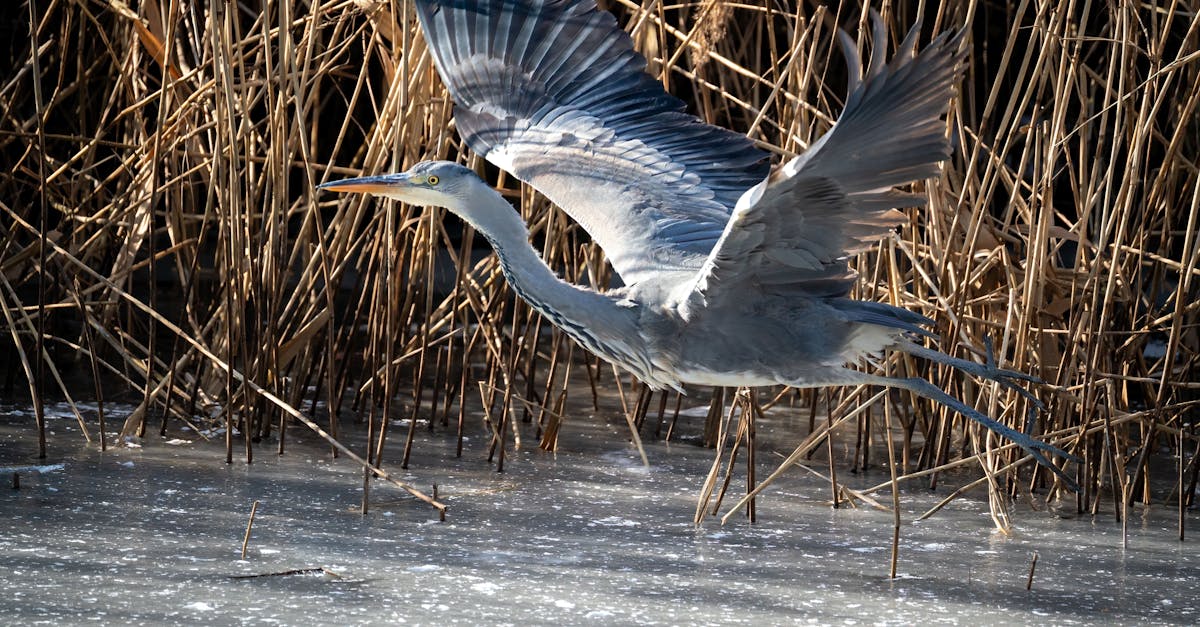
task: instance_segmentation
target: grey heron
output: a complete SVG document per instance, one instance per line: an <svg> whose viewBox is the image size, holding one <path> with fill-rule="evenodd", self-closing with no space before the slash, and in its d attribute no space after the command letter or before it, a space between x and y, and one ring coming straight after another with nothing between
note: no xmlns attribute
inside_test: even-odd
<svg viewBox="0 0 1200 627"><path fill-rule="evenodd" d="M517 295L589 351L630 372L653 388L682 390L684 385L813 387L868 384L904 389L942 404L1016 443L1073 489L1076 483L1043 454L1078 458L985 415L922 378L888 377L845 367L864 357L897 350L1005 385L1034 400L1017 382L1036 378L987 363L980 364L947 355L913 341L933 320L900 307L848 298L855 277L845 258L906 221L897 208L922 205L924 198L894 188L937 175L950 153L943 117L954 94L965 53L961 38L944 32L917 53L918 27L910 30L890 62L886 60L887 34L881 18L872 11L873 51L865 71L855 43L841 30L837 35L849 69L848 98L834 126L803 153L771 171L768 156L744 136L700 121L645 71L646 62L613 17L588 0L415 0L417 13L438 72L456 104L455 121L460 136L475 153L534 187L568 213L602 248L624 286L601 293L559 279L530 243L526 224L502 196L467 167L447 161L423 161L406 172L327 182L320 189L375 194L417 205L446 207L484 236L497 254L504 276Z"/></svg>

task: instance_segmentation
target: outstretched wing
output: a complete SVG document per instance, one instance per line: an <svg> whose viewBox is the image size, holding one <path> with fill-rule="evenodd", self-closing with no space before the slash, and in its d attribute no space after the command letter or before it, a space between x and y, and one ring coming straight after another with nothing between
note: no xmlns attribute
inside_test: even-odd
<svg viewBox="0 0 1200 627"><path fill-rule="evenodd" d="M897 191L892 187L939 174L938 164L950 155L943 117L961 73L960 36L940 35L919 55L914 52L919 27L912 28L890 63L885 64L886 30L880 17L872 11L874 49L867 77L861 78L861 60L854 44L844 32L838 33L850 70L850 87L845 109L833 127L806 151L744 194L721 238L696 278L689 298L711 299L738 294L736 287L750 280L765 289L830 297L845 296L853 279L844 257L879 238L906 220L896 208L924 204L924 197Z"/></svg>
<svg viewBox="0 0 1200 627"><path fill-rule="evenodd" d="M669 95L645 71L645 61L611 14L596 9L593 0L416 0L419 18L440 75L458 106L454 115L459 133L475 152L533 186L566 211L601 245L616 271L628 285L668 270L698 270L720 237L738 197L768 174L767 156L743 136L707 124L685 112L684 103Z"/></svg>

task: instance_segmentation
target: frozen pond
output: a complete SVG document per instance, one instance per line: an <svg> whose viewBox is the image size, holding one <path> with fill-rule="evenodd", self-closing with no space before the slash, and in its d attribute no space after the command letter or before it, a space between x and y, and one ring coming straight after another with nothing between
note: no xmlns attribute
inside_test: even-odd
<svg viewBox="0 0 1200 627"><path fill-rule="evenodd" d="M454 459L453 435L421 429L410 470L394 472L422 489L436 483L449 509L447 522L438 522L436 512L387 484L373 483L371 513L359 515L361 472L351 461L330 459L318 440L297 428L289 431L289 454L278 458L270 445L259 448L253 465L223 463L223 449L197 437L147 438L145 448L100 451L83 446L73 419L51 419L52 467L21 471L20 490L10 489L11 471L3 473L0 537L0 624L394 624L398 623L685 624L1142 623L1200 623L1200 556L1196 539L1178 542L1173 511L1158 504L1147 514L1132 509L1127 550L1112 516L1065 518L1015 505L1013 536L994 532L982 493L956 501L929 521L910 522L953 487L905 492L898 579L888 579L892 515L869 508L829 508L828 484L795 470L759 499L757 525L738 517L723 527L711 517L699 529L692 524L697 492L711 462L711 450L647 440L651 469L643 468L618 416L575 418L565 426L560 453L545 453L527 438L498 475L484 458L486 435L477 426L462 459ZM31 419L0 408L0 468L30 465L36 450ZM239 559L242 539L252 502L260 501L246 560ZM775 466L777 448L765 437L760 443L760 476ZM1025 589L1032 554L1039 555L1031 592ZM777 450L787 452L796 440L783 439ZM389 455L398 459L398 434Z"/></svg>

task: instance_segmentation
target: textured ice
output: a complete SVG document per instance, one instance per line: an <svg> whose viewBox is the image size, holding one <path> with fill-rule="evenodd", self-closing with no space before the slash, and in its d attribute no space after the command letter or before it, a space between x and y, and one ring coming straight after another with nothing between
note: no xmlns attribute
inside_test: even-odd
<svg viewBox="0 0 1200 627"><path fill-rule="evenodd" d="M450 511L442 524L429 508L384 483L372 482L369 514L359 514L363 474L351 462L328 459L328 448L299 429L290 430L286 456L274 455L272 441L259 447L253 464L225 464L220 444L147 439L142 449L99 450L82 446L74 420L57 423L49 463L37 462L29 417L0 411L0 467L57 466L0 492L0 590L0 624L352 624L356 625L431 624L989 624L1200 623L1200 551L1194 541L1178 542L1173 507L1132 508L1127 550L1111 514L1075 517L1015 504L1013 536L994 533L982 493L953 503L927 522L911 522L958 485L948 476L938 494L917 488L903 494L898 578L888 578L893 516L871 508L829 507L829 485L803 472L790 473L759 499L757 525L739 515L723 527L710 517L698 528L692 524L699 485L712 464L712 450L646 439L649 472L630 472L643 466L619 416L575 416L565 424L559 453L538 451L533 431L523 432L524 449L508 452L503 475L484 459L488 435L481 426L461 460L454 457L454 434L421 428L408 471L396 468L402 438L394 438L384 462L399 476L428 491L434 483ZM772 425L760 425L759 477L796 443L792 435L771 440ZM855 488L887 480L886 470L845 477ZM239 555L252 502L259 504L245 560ZM733 478L722 512L745 487L740 473ZM1024 590L1034 552L1039 555L1032 590Z"/></svg>

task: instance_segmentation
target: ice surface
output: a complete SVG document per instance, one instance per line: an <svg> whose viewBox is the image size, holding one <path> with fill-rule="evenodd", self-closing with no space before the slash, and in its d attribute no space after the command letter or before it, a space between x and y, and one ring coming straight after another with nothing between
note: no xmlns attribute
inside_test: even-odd
<svg viewBox="0 0 1200 627"><path fill-rule="evenodd" d="M285 457L263 444L252 463L225 464L218 444L149 438L140 449L99 450L83 446L74 421L58 422L49 465L30 458L35 446L29 416L0 411L0 467L51 467L55 471L23 476L20 489L0 491L0 588L0 624L398 624L675 624L1200 623L1200 552L1196 540L1176 541L1174 509L1132 510L1127 550L1112 515L1069 517L1016 504L1012 537L994 532L982 494L952 503L930 521L910 522L954 487L948 478L937 494L915 488L904 494L898 579L888 579L893 517L876 509L830 508L828 485L804 472L791 473L758 500L759 523L693 524L696 493L712 462L712 450L645 439L652 467L645 472L618 416L574 418L565 425L558 454L537 450L532 432L522 435L527 448L509 453L503 475L484 460L487 436L479 426L462 460L453 458L454 435L422 427L409 470L391 470L421 488L437 488L449 508L447 522L438 523L431 509L384 483L372 483L371 512L359 514L362 474L350 461L329 459L326 447L298 428L289 432ZM774 446L765 425L760 431L761 476L797 440L781 437ZM239 555L252 502L260 501L245 561ZM1031 592L1024 587L1033 553L1039 556ZM881 470L868 477L846 477L867 485L888 476ZM387 460L398 459L402 438L395 436ZM736 477L725 505L744 487Z"/></svg>

